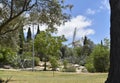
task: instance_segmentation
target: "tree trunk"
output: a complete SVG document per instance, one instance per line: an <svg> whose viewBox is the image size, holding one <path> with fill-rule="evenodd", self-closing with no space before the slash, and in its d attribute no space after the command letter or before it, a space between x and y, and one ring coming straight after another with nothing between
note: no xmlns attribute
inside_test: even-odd
<svg viewBox="0 0 120 83"><path fill-rule="evenodd" d="M111 21L110 19L111 24L110 31L111 44L110 48L111 46L110 53L110 67L108 77L105 83L120 83L120 0L110 0L111 14Z"/></svg>
<svg viewBox="0 0 120 83"><path fill-rule="evenodd" d="M45 72L47 69L46 70L47 66L47 61L45 57L44 69Z"/></svg>

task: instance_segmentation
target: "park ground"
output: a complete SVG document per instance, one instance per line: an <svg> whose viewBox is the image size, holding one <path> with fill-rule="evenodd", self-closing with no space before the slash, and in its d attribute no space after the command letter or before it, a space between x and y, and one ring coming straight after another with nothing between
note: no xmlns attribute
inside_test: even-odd
<svg viewBox="0 0 120 83"><path fill-rule="evenodd" d="M73 73L59 72L55 71L57 72L54 72L54 76L53 77L53 72L51 71L32 71L34 72L30 71L12 71L4 70L0 70L0 78L4 79L5 80L11 77L11 81L10 79L9 83L104 83L104 81L105 81L107 77L107 73Z"/></svg>

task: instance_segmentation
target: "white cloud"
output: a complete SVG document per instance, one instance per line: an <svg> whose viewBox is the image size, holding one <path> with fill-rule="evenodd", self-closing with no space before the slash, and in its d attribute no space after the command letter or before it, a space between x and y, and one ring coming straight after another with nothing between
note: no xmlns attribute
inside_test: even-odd
<svg viewBox="0 0 120 83"><path fill-rule="evenodd" d="M104 10L107 10L109 13L110 9L109 0L101 0L101 1L97 9L93 9L89 8L86 10L86 14L93 15L97 13L99 13Z"/></svg>
<svg viewBox="0 0 120 83"><path fill-rule="evenodd" d="M80 37L82 37L86 35L91 35L95 33L96 32L92 29L86 28L92 25L92 21L83 16L79 15L79 16L74 17L71 19L72 20L65 23L65 24L60 26L59 28L58 26L58 34L56 35L66 35L64 36L68 39L71 38L72 40L73 34L75 27L77 28L76 37L76 39L80 39Z"/></svg>
<svg viewBox="0 0 120 83"><path fill-rule="evenodd" d="M88 8L86 12L88 14L93 15L97 12L96 11L89 8Z"/></svg>
<svg viewBox="0 0 120 83"><path fill-rule="evenodd" d="M100 9L105 9L110 10L109 0L102 0L101 3Z"/></svg>
<svg viewBox="0 0 120 83"><path fill-rule="evenodd" d="M68 40L71 39L72 39L73 35L73 34L75 27L77 28L76 35L76 41L77 39L81 39L81 37L82 37L90 35L92 35L96 32L92 29L86 27L88 27L92 25L92 21L84 16L80 15L79 15L75 17L74 17L69 21L64 24L65 25L57 26L58 32L56 35L58 36L65 35L65 36ZM40 25L42 26L38 26L40 27L40 31L44 31L46 29L46 25ZM26 26L25 25L24 30L25 28L24 33L27 33L28 29L27 27L31 27L32 29L32 25L30 26ZM35 34L37 31L37 26L35 26Z"/></svg>

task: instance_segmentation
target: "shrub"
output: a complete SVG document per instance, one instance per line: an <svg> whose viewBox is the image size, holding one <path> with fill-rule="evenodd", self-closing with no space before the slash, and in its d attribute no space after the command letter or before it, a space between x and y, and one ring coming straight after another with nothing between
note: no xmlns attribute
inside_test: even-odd
<svg viewBox="0 0 120 83"><path fill-rule="evenodd" d="M69 61L65 60L63 61L64 69L66 69L67 68L68 62Z"/></svg>
<svg viewBox="0 0 120 83"><path fill-rule="evenodd" d="M93 63L88 63L86 64L85 65L85 66L89 72L93 72L92 73L96 71L94 66Z"/></svg>
<svg viewBox="0 0 120 83"><path fill-rule="evenodd" d="M95 57L94 55L94 62L93 60L94 66L97 72L107 72L109 67L109 52L106 50L102 48L101 49Z"/></svg>
<svg viewBox="0 0 120 83"><path fill-rule="evenodd" d="M58 63L56 57L50 57L50 61L52 68L52 70L56 70L57 66L58 68Z"/></svg>
<svg viewBox="0 0 120 83"><path fill-rule="evenodd" d="M7 48L3 47L5 48L1 47L0 50L0 64L3 65L14 65L14 64L16 57L16 53L11 50L13 49Z"/></svg>
<svg viewBox="0 0 120 83"><path fill-rule="evenodd" d="M109 68L109 50L103 46L101 45L97 45L94 49L90 56L88 58L86 65L85 65L88 71L91 72L95 72L93 71L100 72L107 72Z"/></svg>
<svg viewBox="0 0 120 83"><path fill-rule="evenodd" d="M38 57L34 57L35 66L38 66L39 64L40 59Z"/></svg>
<svg viewBox="0 0 120 83"><path fill-rule="evenodd" d="M63 70L63 72L76 72L76 68L71 66L72 67L69 67Z"/></svg>
<svg viewBox="0 0 120 83"><path fill-rule="evenodd" d="M18 66L21 68L33 67L32 66L33 61L32 52L25 52L21 55L19 55L18 60Z"/></svg>

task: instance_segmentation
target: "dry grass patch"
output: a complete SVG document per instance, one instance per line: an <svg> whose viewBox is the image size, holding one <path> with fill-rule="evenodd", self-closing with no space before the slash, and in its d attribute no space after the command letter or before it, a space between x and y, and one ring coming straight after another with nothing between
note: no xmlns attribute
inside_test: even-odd
<svg viewBox="0 0 120 83"><path fill-rule="evenodd" d="M11 81L8 83L104 83L105 79L106 81L107 74L105 73L83 73L79 74L75 73L69 73L59 72L55 72L55 76L53 78L52 72L48 72L47 70L47 72L39 71L35 72L29 71L0 71L0 77L4 79L6 79L11 76L12 76Z"/></svg>

